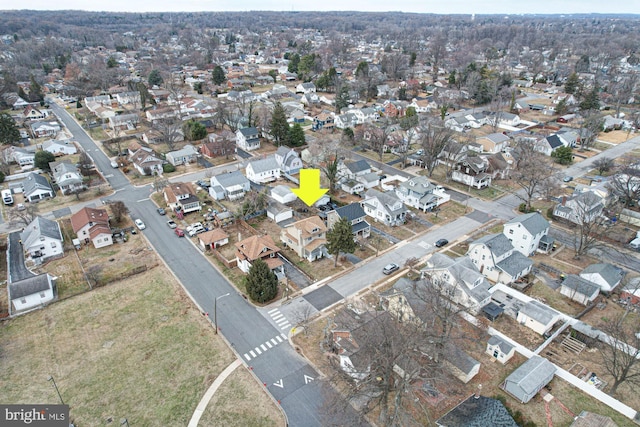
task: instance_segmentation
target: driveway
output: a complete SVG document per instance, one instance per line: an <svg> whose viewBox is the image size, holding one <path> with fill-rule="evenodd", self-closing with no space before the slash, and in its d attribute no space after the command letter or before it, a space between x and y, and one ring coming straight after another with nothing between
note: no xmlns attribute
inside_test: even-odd
<svg viewBox="0 0 640 427"><path fill-rule="evenodd" d="M20 232L13 232L9 234L8 260L9 280L11 283L36 276L31 271L26 268L23 249L20 239Z"/></svg>
<svg viewBox="0 0 640 427"><path fill-rule="evenodd" d="M385 232L375 227L371 226L371 231L381 236L393 244L398 244L401 240L392 235Z"/></svg>
<svg viewBox="0 0 640 427"><path fill-rule="evenodd" d="M280 255L280 259L284 262L285 273L286 277L298 287L303 288L308 287L311 283L310 279L306 275L287 259Z"/></svg>

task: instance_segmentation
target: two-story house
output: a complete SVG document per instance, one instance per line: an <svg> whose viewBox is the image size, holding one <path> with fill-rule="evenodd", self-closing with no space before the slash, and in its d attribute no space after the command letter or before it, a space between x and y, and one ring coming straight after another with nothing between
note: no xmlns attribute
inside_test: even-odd
<svg viewBox="0 0 640 427"><path fill-rule="evenodd" d="M312 131L321 131L319 130L332 131L335 126L334 121L334 117L331 113L323 112L313 117Z"/></svg>
<svg viewBox="0 0 640 427"><path fill-rule="evenodd" d="M264 158L252 161L247 164L245 171L247 178L251 181L255 183L261 184L275 181L280 178L281 170L274 156Z"/></svg>
<svg viewBox="0 0 640 427"><path fill-rule="evenodd" d="M373 189L368 189L365 194L365 200L361 203L365 213L377 222L380 222L388 226L395 226L404 224L408 210L402 202L393 191L383 192Z"/></svg>
<svg viewBox="0 0 640 427"><path fill-rule="evenodd" d="M369 223L365 220L366 215L364 210L359 203L353 203L341 207L327 213L327 225L330 230L341 218L345 218L352 224L352 232L355 238L366 238L370 235L371 227Z"/></svg>
<svg viewBox="0 0 640 427"><path fill-rule="evenodd" d="M175 211L175 212L185 214L201 210L200 201L196 195L193 186L189 183L172 183L163 188L164 197L168 207Z"/></svg>
<svg viewBox="0 0 640 427"><path fill-rule="evenodd" d="M475 141L482 146L483 152L493 154L500 152L507 148L509 146L510 138L502 133L494 133L479 137Z"/></svg>
<svg viewBox="0 0 640 427"><path fill-rule="evenodd" d="M163 161L158 158L154 155L153 151L143 148L141 148L136 151L130 156L130 160L137 171L142 175L152 175L155 173L161 175L163 171L162 166Z"/></svg>
<svg viewBox="0 0 640 427"><path fill-rule="evenodd" d="M76 233L77 239L86 244L92 242L95 248L99 248L112 245L113 243L111 229L109 223L109 217L106 209L98 208L85 207L71 216L71 223L74 233Z"/></svg>
<svg viewBox="0 0 640 427"><path fill-rule="evenodd" d="M236 130L236 143L239 148L245 151L252 151L260 148L260 142L258 130L254 127L249 127Z"/></svg>
<svg viewBox="0 0 640 427"><path fill-rule="evenodd" d="M594 193L589 191L586 191L581 193L575 194L568 198L563 196L561 203L555 206L552 214L557 217L562 218L576 224L590 223L598 219L602 214L604 207L602 199Z"/></svg>
<svg viewBox="0 0 640 427"><path fill-rule="evenodd" d="M457 304L467 308L472 314L478 314L484 306L488 304L491 300L491 296L489 292L490 284L487 280L478 270L474 263L467 257L460 257L453 259L443 253L435 252L427 262L426 267L422 269L421 273L423 278L428 277L431 283L441 294Z"/></svg>
<svg viewBox="0 0 640 427"><path fill-rule="evenodd" d="M543 238L548 235L550 224L540 213L535 212L518 216L504 224L503 233L509 240L512 244L515 250L526 256L533 256L540 247L540 243Z"/></svg>
<svg viewBox="0 0 640 427"><path fill-rule="evenodd" d="M86 188L83 182L83 178L80 172L76 166L65 160L60 162L51 162L49 165L53 179L63 195L75 194L76 193L85 190Z"/></svg>
<svg viewBox="0 0 640 427"><path fill-rule="evenodd" d="M281 230L280 240L288 247L295 251L298 256L311 262L326 256L326 236L327 228L323 221L317 216L313 216L293 223Z"/></svg>
<svg viewBox="0 0 640 427"><path fill-rule="evenodd" d="M260 236L255 235L235 243L236 251L236 259L237 265L243 273L248 273L253 262L258 259L262 259L280 280L285 277L284 265L278 256L280 250L273 240L269 235Z"/></svg>
<svg viewBox="0 0 640 427"><path fill-rule="evenodd" d="M527 275L531 270L533 262L520 252L515 250L512 244L504 234L500 233L496 233L482 237L471 243L468 250L467 255L478 269L483 274L491 281L509 284Z"/></svg>
<svg viewBox="0 0 640 427"><path fill-rule="evenodd" d="M451 179L454 181L459 182L474 188L481 189L491 185L491 175L486 172L490 166L487 158L482 156L466 156L465 158L457 162L452 172Z"/></svg>
<svg viewBox="0 0 640 427"><path fill-rule="evenodd" d="M220 200L227 199L233 201L244 197L244 196L250 189L250 181L239 171L234 171L232 172L222 173L212 177L211 176L209 192L210 196L216 200Z"/></svg>
<svg viewBox="0 0 640 427"><path fill-rule="evenodd" d="M441 186L436 186L429 181L425 176L416 176L400 184L395 190L396 194L406 205L425 211L430 211L442 204L450 200L450 195L447 194Z"/></svg>
<svg viewBox="0 0 640 427"><path fill-rule="evenodd" d="M283 174L293 175L299 173L300 169L302 169L303 165L302 161L298 153L294 150L290 148L284 146L280 146L275 154L275 159L281 170Z"/></svg>
<svg viewBox="0 0 640 427"><path fill-rule="evenodd" d="M63 237L59 225L56 221L37 216L30 224L26 226L20 235L23 250L32 258L38 258L43 261L50 258L63 255L64 254L63 245Z"/></svg>

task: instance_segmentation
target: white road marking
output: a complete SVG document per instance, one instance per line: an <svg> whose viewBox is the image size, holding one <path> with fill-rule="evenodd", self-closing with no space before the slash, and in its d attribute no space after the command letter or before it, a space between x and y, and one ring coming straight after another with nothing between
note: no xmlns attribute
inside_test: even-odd
<svg viewBox="0 0 640 427"><path fill-rule="evenodd" d="M253 351L249 351L249 353L250 353L252 357L256 357L256 355Z"/></svg>
<svg viewBox="0 0 640 427"><path fill-rule="evenodd" d="M244 355L245 359L247 359L248 362L249 360L250 362L251 358L246 352Z"/></svg>
<svg viewBox="0 0 640 427"><path fill-rule="evenodd" d="M259 356L261 353L262 353L258 347L254 348L254 349Z"/></svg>
<svg viewBox="0 0 640 427"><path fill-rule="evenodd" d="M268 341L266 341L265 344L270 348L272 348L273 347L271 343Z"/></svg>
<svg viewBox="0 0 640 427"><path fill-rule="evenodd" d="M278 311L279 311L278 307L277 309L276 307L275 309L273 309L267 312L270 314Z"/></svg>
<svg viewBox="0 0 640 427"><path fill-rule="evenodd" d="M274 339L269 340L274 344L272 345L276 345L279 343Z"/></svg>
<svg viewBox="0 0 640 427"><path fill-rule="evenodd" d="M263 344L261 344L260 347L261 347L263 351L267 351L268 350L266 346Z"/></svg>

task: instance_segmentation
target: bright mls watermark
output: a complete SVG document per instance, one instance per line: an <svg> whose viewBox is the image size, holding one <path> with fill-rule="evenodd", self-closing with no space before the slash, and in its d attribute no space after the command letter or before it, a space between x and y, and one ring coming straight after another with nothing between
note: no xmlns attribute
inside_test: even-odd
<svg viewBox="0 0 640 427"><path fill-rule="evenodd" d="M0 404L0 426L7 427L25 426L44 427L69 427L69 405L8 405Z"/></svg>

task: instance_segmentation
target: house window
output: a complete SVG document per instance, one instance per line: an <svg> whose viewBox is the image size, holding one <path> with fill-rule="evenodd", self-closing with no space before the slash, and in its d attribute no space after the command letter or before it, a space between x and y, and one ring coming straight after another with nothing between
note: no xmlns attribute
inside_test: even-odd
<svg viewBox="0 0 640 427"><path fill-rule="evenodd" d="M23 304L26 304L27 300L26 302L26 298L23 298L19 301Z"/></svg>
<svg viewBox="0 0 640 427"><path fill-rule="evenodd" d="M41 298L45 298L45 292L40 292L40 294L39 294Z"/></svg>
<svg viewBox="0 0 640 427"><path fill-rule="evenodd" d="M55 242L52 242L51 245L52 248L56 248L56 246L57 246Z"/></svg>
<svg viewBox="0 0 640 427"><path fill-rule="evenodd" d="M513 235L514 234L514 230L512 229L510 229L509 232L509 234Z"/></svg>

